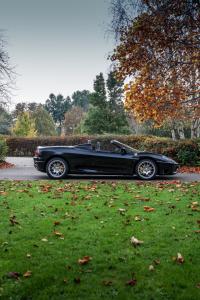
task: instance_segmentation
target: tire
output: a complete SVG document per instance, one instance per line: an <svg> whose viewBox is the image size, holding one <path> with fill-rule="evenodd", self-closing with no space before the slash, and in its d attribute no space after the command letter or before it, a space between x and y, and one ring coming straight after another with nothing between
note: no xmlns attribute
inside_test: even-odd
<svg viewBox="0 0 200 300"><path fill-rule="evenodd" d="M47 164L46 167L46 172L49 177L49 178L54 179L62 179L66 177L69 171L69 168L67 162L63 159L59 157L55 157L51 159L50 159Z"/></svg>
<svg viewBox="0 0 200 300"><path fill-rule="evenodd" d="M157 174L157 166L155 162L153 160L149 159L143 159L139 161L136 167L136 174L140 179L145 180L150 180L154 179Z"/></svg>

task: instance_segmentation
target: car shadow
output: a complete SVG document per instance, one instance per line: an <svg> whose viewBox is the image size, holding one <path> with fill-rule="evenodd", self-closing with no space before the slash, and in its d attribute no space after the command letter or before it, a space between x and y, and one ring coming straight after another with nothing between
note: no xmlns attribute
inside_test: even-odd
<svg viewBox="0 0 200 300"><path fill-rule="evenodd" d="M146 181L140 179L136 176L131 176L113 175L76 175L68 175L66 179L71 180L124 180L124 181L128 180L135 181L137 180L142 181ZM155 176L157 177L152 180L148 180L151 181L158 181L167 180L165 181L174 180L179 180L178 176L176 175L167 175L165 176Z"/></svg>

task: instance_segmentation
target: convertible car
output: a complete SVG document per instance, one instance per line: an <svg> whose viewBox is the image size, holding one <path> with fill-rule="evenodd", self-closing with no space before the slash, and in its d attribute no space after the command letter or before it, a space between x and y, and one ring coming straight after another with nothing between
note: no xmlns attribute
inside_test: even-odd
<svg viewBox="0 0 200 300"><path fill-rule="evenodd" d="M111 143L109 151L103 150L99 142L95 145L89 141L89 143L72 146L40 146L36 148L34 159L34 165L36 169L42 172L46 172L50 178L57 179L61 179L67 177L68 174L82 174L105 175L137 175L140 179L149 180L154 178L158 175L171 175L176 173L179 166L175 161L163 155L139 151L117 141L113 140Z"/></svg>

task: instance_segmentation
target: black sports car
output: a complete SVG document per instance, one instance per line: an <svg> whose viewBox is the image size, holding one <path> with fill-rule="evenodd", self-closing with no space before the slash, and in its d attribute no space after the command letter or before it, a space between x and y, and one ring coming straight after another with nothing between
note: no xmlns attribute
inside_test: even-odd
<svg viewBox="0 0 200 300"><path fill-rule="evenodd" d="M155 178L156 175L171 175L176 173L179 166L175 161L163 155L139 151L117 141L113 139L110 146L111 151L101 150L100 142L97 142L95 146L90 142L84 144L72 146L39 146L35 152L34 161L34 165L36 169L42 172L46 172L50 178L57 179L65 178L69 174L118 175L137 175L140 179L149 180Z"/></svg>

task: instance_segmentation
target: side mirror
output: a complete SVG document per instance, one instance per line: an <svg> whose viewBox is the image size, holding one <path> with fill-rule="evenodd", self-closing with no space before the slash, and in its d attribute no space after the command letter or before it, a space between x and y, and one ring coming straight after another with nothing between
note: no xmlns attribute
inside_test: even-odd
<svg viewBox="0 0 200 300"><path fill-rule="evenodd" d="M121 148L121 154L124 155L127 153L125 149L126 148Z"/></svg>

